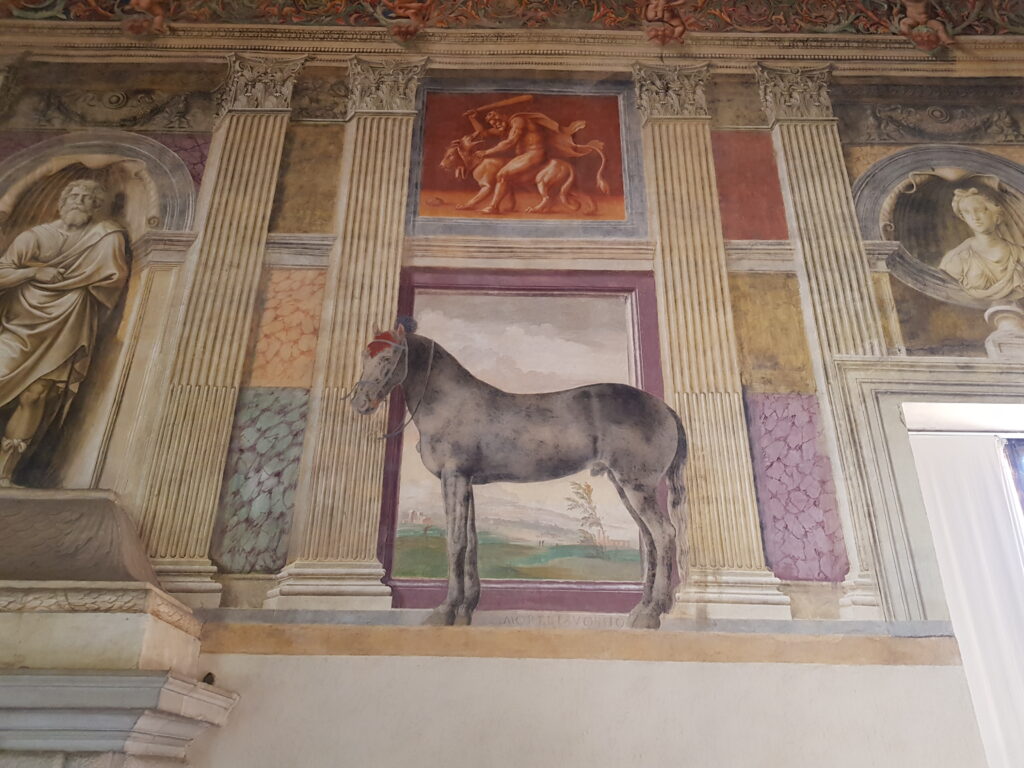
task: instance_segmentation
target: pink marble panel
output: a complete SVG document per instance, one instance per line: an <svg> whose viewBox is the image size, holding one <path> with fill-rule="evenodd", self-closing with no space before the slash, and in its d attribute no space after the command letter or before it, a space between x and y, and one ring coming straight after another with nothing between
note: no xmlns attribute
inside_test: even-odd
<svg viewBox="0 0 1024 768"><path fill-rule="evenodd" d="M263 292L263 306L258 328L248 384L259 387L307 387L311 385L317 338L323 299L325 272L320 269L280 268L268 270Z"/></svg>
<svg viewBox="0 0 1024 768"><path fill-rule="evenodd" d="M789 580L841 581L849 568L838 509L830 459L825 451L816 396L796 394L748 393L746 397L755 478L768 563L778 578Z"/></svg>
<svg viewBox="0 0 1024 768"><path fill-rule="evenodd" d="M193 133L155 133L146 135L163 144L174 152L184 161L196 185L200 184L209 152L211 140L211 134Z"/></svg>

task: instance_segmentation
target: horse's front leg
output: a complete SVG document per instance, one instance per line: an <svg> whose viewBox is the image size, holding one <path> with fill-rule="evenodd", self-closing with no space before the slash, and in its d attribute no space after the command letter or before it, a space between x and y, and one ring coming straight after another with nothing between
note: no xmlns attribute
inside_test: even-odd
<svg viewBox="0 0 1024 768"><path fill-rule="evenodd" d="M480 581L478 567L478 540L475 519L475 502L471 484L467 493L467 507L466 524L467 544L465 556L464 579L464 600L461 606L457 609L455 621L457 625L467 625L471 624L473 613L479 601L480 595Z"/></svg>
<svg viewBox="0 0 1024 768"><path fill-rule="evenodd" d="M448 569L448 590L445 600L429 615L426 624L443 626L454 624L457 611L463 605L465 596L464 580L467 543L467 532L466 519L468 515L468 500L471 489L469 478L455 471L445 469L441 475L441 479L446 518Z"/></svg>

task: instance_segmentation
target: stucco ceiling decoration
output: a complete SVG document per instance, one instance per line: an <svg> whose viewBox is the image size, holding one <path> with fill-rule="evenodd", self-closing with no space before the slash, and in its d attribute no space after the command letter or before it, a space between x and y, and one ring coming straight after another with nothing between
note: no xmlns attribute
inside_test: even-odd
<svg viewBox="0 0 1024 768"><path fill-rule="evenodd" d="M0 4L0 14L25 19L77 20L118 22L131 35L171 34L174 26L195 23L259 23L316 26L385 27L399 40L407 40L427 28L537 28L642 30L655 43L681 43L687 32L710 32L891 35L904 34L923 50L939 50L957 35L1024 34L1024 5L1018 0L930 0L907 3L899 0L13 0Z"/></svg>

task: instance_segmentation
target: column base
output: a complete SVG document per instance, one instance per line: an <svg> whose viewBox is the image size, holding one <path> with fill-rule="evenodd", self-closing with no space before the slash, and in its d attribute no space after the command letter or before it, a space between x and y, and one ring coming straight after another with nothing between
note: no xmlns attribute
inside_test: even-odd
<svg viewBox="0 0 1024 768"><path fill-rule="evenodd" d="M214 579L219 572L209 559L188 559L169 558L165 559L153 559L152 563L163 590L192 608L217 608L221 605L222 585Z"/></svg>
<svg viewBox="0 0 1024 768"><path fill-rule="evenodd" d="M884 614L881 607L878 593L874 580L863 573L856 576L847 578L841 585L842 595L839 601L839 618L845 620L864 620L873 621L884 620Z"/></svg>
<svg viewBox="0 0 1024 768"><path fill-rule="evenodd" d="M727 619L791 619L790 598L780 590L781 581L768 570L760 571L713 569L691 569L689 582L675 593L675 604L668 615L674 618Z"/></svg>
<svg viewBox="0 0 1024 768"><path fill-rule="evenodd" d="M267 609L356 610L382 610L392 608L391 589L380 581L386 573L379 562L311 562L297 561L285 567L277 577L277 585L269 591L263 605Z"/></svg>

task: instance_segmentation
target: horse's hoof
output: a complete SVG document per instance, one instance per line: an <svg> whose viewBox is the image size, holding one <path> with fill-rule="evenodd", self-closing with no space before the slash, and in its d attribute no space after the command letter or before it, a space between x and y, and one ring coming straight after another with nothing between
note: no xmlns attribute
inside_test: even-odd
<svg viewBox="0 0 1024 768"><path fill-rule="evenodd" d="M650 629L657 630L661 627L660 614L652 610L635 613L635 615L631 614L627 624L628 627L635 629Z"/></svg>
<svg viewBox="0 0 1024 768"><path fill-rule="evenodd" d="M440 606L432 611L424 622L424 626L450 626L454 624L456 616L454 608Z"/></svg>

